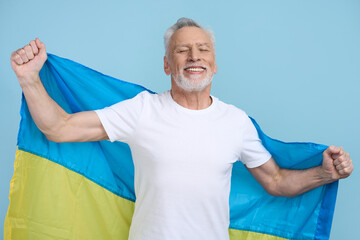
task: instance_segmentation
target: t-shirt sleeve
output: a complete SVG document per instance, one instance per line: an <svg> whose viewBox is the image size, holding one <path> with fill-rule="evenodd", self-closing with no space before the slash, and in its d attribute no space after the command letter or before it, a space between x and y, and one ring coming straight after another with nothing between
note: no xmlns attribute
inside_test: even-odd
<svg viewBox="0 0 360 240"><path fill-rule="evenodd" d="M263 164L268 161L271 157L271 155L262 144L261 140L259 138L257 130L248 116L246 116L244 122L243 142L240 157L240 161L244 164L249 168L254 168L259 166Z"/></svg>
<svg viewBox="0 0 360 240"><path fill-rule="evenodd" d="M128 142L135 130L139 121L143 108L146 91L140 93L132 99L125 100L108 107L99 110L95 110L111 142L117 141Z"/></svg>

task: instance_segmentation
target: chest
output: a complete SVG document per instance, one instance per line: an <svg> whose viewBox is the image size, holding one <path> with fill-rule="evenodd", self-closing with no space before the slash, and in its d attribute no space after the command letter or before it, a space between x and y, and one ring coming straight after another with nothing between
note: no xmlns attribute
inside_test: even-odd
<svg viewBox="0 0 360 240"><path fill-rule="evenodd" d="M241 147L242 141L242 130L235 126L225 119L219 118L207 118L195 116L177 119L166 116L150 116L143 120L136 132L136 142L133 143L133 148L141 155L140 158L151 162L154 166L156 164L177 166L188 165L195 169L206 166L210 169L227 169L229 165L237 161Z"/></svg>

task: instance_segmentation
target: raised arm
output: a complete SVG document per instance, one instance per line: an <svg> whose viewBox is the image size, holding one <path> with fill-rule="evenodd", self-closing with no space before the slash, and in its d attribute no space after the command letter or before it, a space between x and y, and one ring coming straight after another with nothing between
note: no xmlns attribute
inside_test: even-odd
<svg viewBox="0 0 360 240"><path fill-rule="evenodd" d="M36 125L46 136L50 141L61 142L73 142L96 141L107 139L107 135L96 113L92 111L82 112L71 114L66 113L48 94L43 85L39 76L39 72L47 59L47 55L45 45L38 38L22 48L12 53L11 58L11 65L17 77L24 94L31 115Z"/></svg>
<svg viewBox="0 0 360 240"><path fill-rule="evenodd" d="M339 179L349 177L353 169L353 165L348 153L345 152L343 148L331 146L325 150L323 154L323 161L322 166L311 168L304 170L292 170L279 168L273 158L261 166L254 168L247 168L251 173L269 194L276 196L294 197L308 191L325 184L330 183Z"/></svg>

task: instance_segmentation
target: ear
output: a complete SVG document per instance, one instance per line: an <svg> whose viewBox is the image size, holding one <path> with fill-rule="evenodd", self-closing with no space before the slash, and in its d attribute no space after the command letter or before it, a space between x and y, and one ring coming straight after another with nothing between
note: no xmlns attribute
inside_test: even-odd
<svg viewBox="0 0 360 240"><path fill-rule="evenodd" d="M214 70L214 74L218 73L217 72L217 65L215 61Z"/></svg>
<svg viewBox="0 0 360 240"><path fill-rule="evenodd" d="M165 71L166 75L170 75L171 72L170 67L168 60L166 56L164 56L164 73Z"/></svg>

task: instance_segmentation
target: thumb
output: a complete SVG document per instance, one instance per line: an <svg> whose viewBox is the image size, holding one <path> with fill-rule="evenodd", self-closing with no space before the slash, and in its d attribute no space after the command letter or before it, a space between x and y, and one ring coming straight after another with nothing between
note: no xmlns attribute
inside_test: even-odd
<svg viewBox="0 0 360 240"><path fill-rule="evenodd" d="M39 51L38 55L45 60L46 60L47 55L46 50L45 44L42 42L41 42L39 38L36 38L35 42L39 50Z"/></svg>
<svg viewBox="0 0 360 240"><path fill-rule="evenodd" d="M339 154L341 150L341 148L333 146L328 147L324 152L324 155L326 155L330 157L332 157L332 155Z"/></svg>

